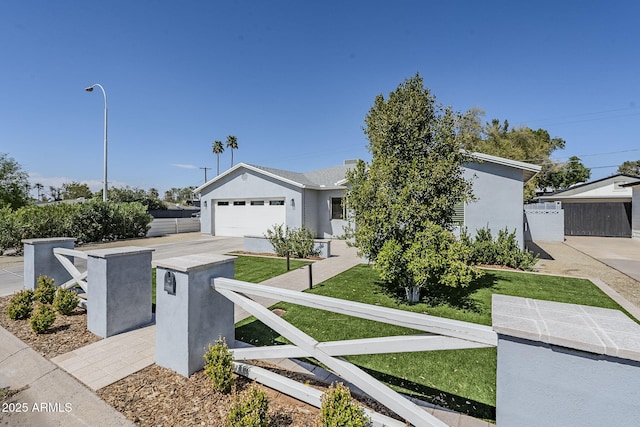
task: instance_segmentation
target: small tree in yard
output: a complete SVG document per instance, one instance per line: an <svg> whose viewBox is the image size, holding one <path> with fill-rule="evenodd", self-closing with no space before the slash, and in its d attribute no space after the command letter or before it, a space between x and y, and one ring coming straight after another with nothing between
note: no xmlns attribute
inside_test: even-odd
<svg viewBox="0 0 640 427"><path fill-rule="evenodd" d="M208 352L204 355L205 363L205 374L211 379L214 390L220 392L227 393L231 391L234 383L233 362L233 358L224 338L216 340L215 344L209 346Z"/></svg>
<svg viewBox="0 0 640 427"><path fill-rule="evenodd" d="M351 187L346 191L346 203L351 215L347 236L371 262L390 289L405 288L409 302L418 301L420 291L427 283L456 284L464 286L472 276L466 269L456 272L461 265L454 249L448 252L452 258L447 260L450 266L444 269L430 263L441 264L442 260L423 259L419 264L412 254L423 254L429 252L435 239L441 244L449 243L455 204L472 198L470 182L464 179L462 165L470 159L464 151L457 133L458 114L437 104L434 96L424 87L422 78L417 75L403 83L386 99L380 94L366 117L364 131L368 138L372 159L369 165L360 160L354 169L346 175ZM459 275L457 280L443 279L430 275L427 280L417 272L418 264L435 275L447 270L448 277ZM434 234L431 239L425 239L424 233Z"/></svg>
<svg viewBox="0 0 640 427"><path fill-rule="evenodd" d="M363 427L369 425L369 419L365 416L363 408L353 401L349 389L341 383L331 385L321 397L321 412L319 425L322 427Z"/></svg>

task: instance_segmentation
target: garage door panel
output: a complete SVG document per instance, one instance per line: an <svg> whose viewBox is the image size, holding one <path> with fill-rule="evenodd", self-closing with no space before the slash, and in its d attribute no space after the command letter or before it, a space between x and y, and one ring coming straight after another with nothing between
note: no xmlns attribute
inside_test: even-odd
<svg viewBox="0 0 640 427"><path fill-rule="evenodd" d="M253 235L262 236L270 228L275 224L281 224L285 223L285 205L270 205L268 199L260 199L265 201L265 205L251 205L251 200L244 200L244 205L235 204L230 200L227 206L221 206L216 202L212 203L215 208L214 217L214 234L220 236L232 236L239 237L247 235Z"/></svg>

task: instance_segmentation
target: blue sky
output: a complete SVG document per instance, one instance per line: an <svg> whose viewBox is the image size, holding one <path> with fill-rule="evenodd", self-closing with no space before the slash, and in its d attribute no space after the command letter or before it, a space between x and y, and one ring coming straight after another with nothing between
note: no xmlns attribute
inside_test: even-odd
<svg viewBox="0 0 640 427"><path fill-rule="evenodd" d="M418 71L439 102L461 112L476 105L486 111L485 119L507 119L511 125L547 129L551 135L566 139L566 149L554 155L559 162L578 154L596 179L611 175L623 161L640 159L640 2L634 1L484 1L268 1L68 1L2 0L0 8L0 152L8 153L30 174L32 184L57 185L73 181L88 182L93 190L101 188L103 165L103 101L101 92L86 93L83 88L99 82L107 92L109 111L109 185L165 189L202 184L206 166L209 180L215 174L216 160L211 151L212 141L236 134L239 145L233 160L303 172L339 164L345 159L369 158L362 126L376 94L387 94ZM221 155L221 172L230 166L230 154Z"/></svg>

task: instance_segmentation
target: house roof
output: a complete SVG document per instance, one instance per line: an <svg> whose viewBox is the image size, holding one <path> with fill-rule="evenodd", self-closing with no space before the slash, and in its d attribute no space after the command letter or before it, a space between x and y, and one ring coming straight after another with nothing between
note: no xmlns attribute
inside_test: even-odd
<svg viewBox="0 0 640 427"><path fill-rule="evenodd" d="M519 161L509 159L496 156L489 155L482 153L475 152L471 153L468 153L471 157L481 162L487 162L497 164L514 168L523 170L524 176L524 183L528 182L531 179L538 173L541 171L541 166Z"/></svg>
<svg viewBox="0 0 640 427"><path fill-rule="evenodd" d="M549 195L539 197L540 201L582 197L581 194L598 188L605 187L614 183L615 180L625 179L629 181L628 183L619 185L622 187L628 187L640 183L640 177L626 174L618 174L574 186L565 190L562 190ZM593 198L606 198L606 195L599 194L591 196ZM624 194L620 195L613 195L608 197L624 197Z"/></svg>
<svg viewBox="0 0 640 427"><path fill-rule="evenodd" d="M239 163L201 186L195 189L193 193L198 193L208 186L237 170L243 168L280 180L301 188L323 189L342 188L341 182L344 178L347 171L354 166L351 164L341 165L303 173L284 170L243 163Z"/></svg>
<svg viewBox="0 0 640 427"><path fill-rule="evenodd" d="M205 188L226 176L241 168L249 169L260 174L263 174L301 188L323 189L342 188L347 184L346 173L356 165L352 161L346 164L322 169L308 172L296 172L243 163L239 163L194 190L194 193L199 193ZM520 169L524 172L524 181L525 183L538 173L541 169L541 166L480 153L469 153L472 157L480 162L489 162L515 168Z"/></svg>

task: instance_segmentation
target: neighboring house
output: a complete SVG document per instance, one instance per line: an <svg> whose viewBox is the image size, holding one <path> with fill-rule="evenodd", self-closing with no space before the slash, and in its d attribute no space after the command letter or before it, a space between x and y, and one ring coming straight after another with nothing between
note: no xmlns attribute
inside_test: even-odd
<svg viewBox="0 0 640 427"><path fill-rule="evenodd" d="M225 236L262 235L275 224L284 224L290 227L306 227L319 238L339 237L344 234L346 212L342 203L348 183L345 178L346 173L353 165L352 161L343 165L305 173L294 172L240 163L194 190L201 197L201 231L206 234ZM466 228L473 237L477 229L488 227L495 233L505 227L511 232L515 230L519 244L523 246L523 185L541 170L539 166L482 154L474 153L475 162L465 165L465 177L473 181L473 192L477 200L460 206L455 221Z"/></svg>
<svg viewBox="0 0 640 427"><path fill-rule="evenodd" d="M617 174L612 176L572 187L566 190L560 191L550 195L539 197L540 202L561 202L564 210L565 226L565 235L587 236L632 237L632 189L625 184L640 182L640 178L631 175Z"/></svg>
<svg viewBox="0 0 640 427"><path fill-rule="evenodd" d="M630 188L632 191L631 221L632 225L632 237L640 239L640 181L623 185L624 188Z"/></svg>

